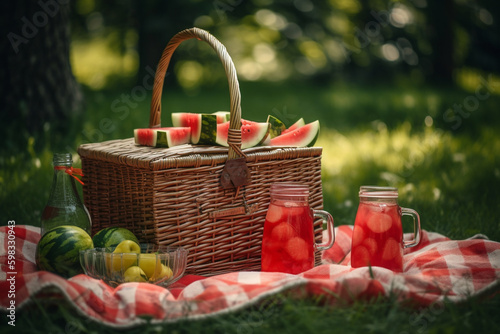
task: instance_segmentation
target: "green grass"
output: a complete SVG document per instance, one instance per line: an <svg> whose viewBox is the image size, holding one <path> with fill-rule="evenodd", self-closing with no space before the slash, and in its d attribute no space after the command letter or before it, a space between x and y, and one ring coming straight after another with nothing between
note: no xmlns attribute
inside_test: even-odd
<svg viewBox="0 0 500 334"><path fill-rule="evenodd" d="M436 304L426 308L416 308L402 305L391 297L356 302L352 304L342 304L330 305L325 303L323 299L298 299L288 295L275 295L258 304L240 311L200 320L183 320L177 323L151 324L130 329L126 333L148 334L153 333L315 333L337 332L342 333L382 333L386 334L421 333L498 333L500 329L500 320L497 315L500 305L500 296L482 300L472 299L463 305L446 302L442 305ZM35 304L17 313L16 325L18 334L20 327L31 334L56 333L115 333L120 331L106 327L78 315L64 304L57 305ZM43 327L33 314L41 314L44 320Z"/></svg>
<svg viewBox="0 0 500 334"><path fill-rule="evenodd" d="M372 184L397 186L400 192L400 205L417 209L421 216L422 228L441 233L455 239L467 238L477 233L484 233L493 240L500 241L500 160L500 117L497 111L500 97L491 95L456 128L443 114L455 104L460 104L472 93L455 89L340 85L327 87L302 84L277 85L257 83L242 83L242 117L263 122L269 113L282 118L288 126L301 116L308 122L319 119L321 123L321 133L317 144L323 148L322 164L324 207L334 215L336 225L353 224L358 202L357 193L361 185ZM238 312L201 321L192 321L160 326L147 326L130 332L153 333L169 330L180 333L189 332L303 332L340 330L344 333L441 333L498 332L500 325L496 315L500 306L499 295L494 298L483 300L472 299L461 305L448 303L437 311L408 309L391 299L333 307L324 304L319 300L296 300L285 297L277 303L269 302ZM87 112L82 123L68 133L58 132L55 124L46 124L44 132L35 136L19 130L18 137L9 137L0 157L0 212L3 226L10 219L18 224L38 225L41 211L48 197L52 180L51 159L54 151L72 151L77 158L76 149L81 143L131 137L133 128L148 126L150 95L133 97L136 90L132 87L117 91L87 92ZM76 324L79 333L105 332L105 328L80 317L66 307L32 305L29 309L19 311L19 325L31 332L64 332L70 324ZM212 112L230 108L226 84L206 88L188 94L166 88L163 97L163 125L170 125L169 113L175 111ZM128 104L122 100L125 95L129 96Z"/></svg>

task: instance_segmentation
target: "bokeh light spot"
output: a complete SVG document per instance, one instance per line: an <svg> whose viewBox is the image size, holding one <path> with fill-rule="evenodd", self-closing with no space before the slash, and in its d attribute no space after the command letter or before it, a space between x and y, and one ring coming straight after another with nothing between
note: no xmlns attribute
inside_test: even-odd
<svg viewBox="0 0 500 334"><path fill-rule="evenodd" d="M391 61L397 61L400 57L399 51L395 45L391 43L385 43L381 48L382 54L386 60Z"/></svg>

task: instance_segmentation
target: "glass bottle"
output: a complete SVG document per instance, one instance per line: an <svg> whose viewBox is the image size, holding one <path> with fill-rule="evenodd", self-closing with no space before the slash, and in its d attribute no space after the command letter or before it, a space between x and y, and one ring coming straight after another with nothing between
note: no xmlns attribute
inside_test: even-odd
<svg viewBox="0 0 500 334"><path fill-rule="evenodd" d="M54 173L52 185L49 199L42 213L41 222L41 235L44 235L49 230L58 226L67 225L73 225L84 229L87 233L91 234L91 219L88 211L82 202L76 188L75 179L81 182L74 174L81 175L81 170L72 167L72 155L69 153L55 153L53 159Z"/></svg>

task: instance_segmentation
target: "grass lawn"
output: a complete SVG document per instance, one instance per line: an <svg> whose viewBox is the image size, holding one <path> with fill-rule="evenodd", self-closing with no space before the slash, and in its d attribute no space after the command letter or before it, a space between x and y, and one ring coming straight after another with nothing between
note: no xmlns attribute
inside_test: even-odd
<svg viewBox="0 0 500 334"><path fill-rule="evenodd" d="M281 118L289 125L302 116L307 122L320 119L321 133L316 145L323 147L322 164L324 207L334 215L336 225L353 224L358 202L357 193L361 185L387 185L399 187L401 205L419 211L424 229L441 233L453 239L464 239L481 232L496 241L500 241L500 158L500 116L497 111L500 97L493 95L479 102L476 108L460 115L446 112L455 105L463 105L475 93L455 89L340 85L326 87L301 84L281 85L242 83L242 118L264 122L269 113ZM428 309L408 309L390 299L334 307L322 304L321 300L295 300L285 295L243 311L210 319L134 329L132 333L186 332L243 333L338 331L345 333L446 333L499 332L500 295L490 299L472 299L460 305L448 304ZM54 125L46 125L44 133L34 137L17 133L4 124L6 134L12 134L0 159L0 209L3 226L10 219L18 224L38 225L41 211L47 199L52 179L51 159L54 151L72 151L77 158L76 149L81 143L131 137L134 127L147 127L149 118L149 96L138 96L131 87L122 91L100 92L87 92L87 111L84 121L67 134L52 131ZM63 306L34 306L19 312L17 324L31 333L45 332L86 333L112 331L81 318ZM223 85L206 88L191 94L164 89L163 125L170 125L169 112L176 111L210 112L229 109L227 88Z"/></svg>

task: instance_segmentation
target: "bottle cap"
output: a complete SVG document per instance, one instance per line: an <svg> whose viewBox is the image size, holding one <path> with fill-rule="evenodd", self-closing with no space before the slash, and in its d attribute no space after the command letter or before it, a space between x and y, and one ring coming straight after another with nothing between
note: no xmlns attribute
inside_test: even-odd
<svg viewBox="0 0 500 334"><path fill-rule="evenodd" d="M72 154L70 153L55 153L53 157L53 165L56 166L68 166L68 167L72 166L73 161L72 160Z"/></svg>

